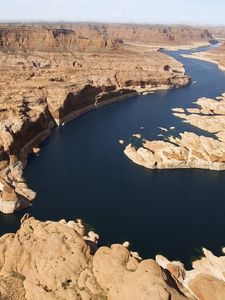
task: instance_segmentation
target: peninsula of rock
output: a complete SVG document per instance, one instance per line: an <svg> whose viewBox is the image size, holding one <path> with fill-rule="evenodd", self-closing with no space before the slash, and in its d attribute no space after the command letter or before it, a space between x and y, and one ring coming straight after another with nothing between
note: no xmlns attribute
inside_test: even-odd
<svg viewBox="0 0 225 300"><path fill-rule="evenodd" d="M191 108L186 110L179 108L173 109L173 114L188 123L212 134L212 137L200 135L200 136L192 132L182 132L179 137L169 136L163 140L150 141L146 140L143 141L143 146L137 149L131 144L127 145L124 152L132 161L147 168L153 169L196 168L215 170L220 171L225 169L225 95L221 95L217 100L205 98L198 99L196 103L199 108Z"/></svg>

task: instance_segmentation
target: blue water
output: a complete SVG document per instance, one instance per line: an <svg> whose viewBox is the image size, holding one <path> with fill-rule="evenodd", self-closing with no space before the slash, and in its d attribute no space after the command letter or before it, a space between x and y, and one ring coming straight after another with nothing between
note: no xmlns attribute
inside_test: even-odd
<svg viewBox="0 0 225 300"><path fill-rule="evenodd" d="M64 127L56 129L51 137L43 143L40 155L36 158L31 157L30 162L25 171L25 177L31 188L37 192L37 197L33 206L27 210L8 216L0 214L0 234L18 229L20 217L26 212L42 220L52 220L81 218L99 233L102 244L110 244L116 242L130 241L132 250L138 251L143 257L152 257L156 254L160 253L171 259L181 259L188 267L192 258L199 255L202 245L219 255L221 247L225 245L224 237L225 227L224 217L225 213L225 172L219 172L203 170L149 170L134 164L123 154L124 146L118 143L119 138L125 140L126 144L136 140L131 138L133 133L141 133L148 139L155 139L160 132L159 126L168 128L175 125L176 129L168 133L175 135L185 130L207 135L207 133L183 122L172 115L171 108L178 107L195 107L192 102L203 96L214 98L225 91L225 74L213 64L197 60L184 58L179 55L190 51L166 52L186 65L186 71L196 83L181 89L161 92L144 96L139 96L100 109L87 114L69 123Z"/></svg>

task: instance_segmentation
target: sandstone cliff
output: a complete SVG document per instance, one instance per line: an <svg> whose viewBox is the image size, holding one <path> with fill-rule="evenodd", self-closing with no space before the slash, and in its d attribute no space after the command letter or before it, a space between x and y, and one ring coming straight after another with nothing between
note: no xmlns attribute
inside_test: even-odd
<svg viewBox="0 0 225 300"><path fill-rule="evenodd" d="M30 51L65 52L83 51L81 50L89 51L98 49L113 48L117 47L115 40L105 37L100 31L94 30L90 34L86 34L84 30L80 32L77 32L71 29L63 28L59 28L48 25L43 26L27 25L20 26L14 25L4 25L0 27L0 48L6 51L12 51L12 52L20 50L25 52Z"/></svg>
<svg viewBox="0 0 225 300"><path fill-rule="evenodd" d="M196 28L188 26L161 26L157 25L153 26L140 26L136 25L132 26L120 25L122 26L109 26L107 29L108 35L117 38L121 38L125 40L125 41L147 43L153 45L184 45L198 43L203 42L201 43L206 43L213 38L212 34L206 29Z"/></svg>
<svg viewBox="0 0 225 300"><path fill-rule="evenodd" d="M121 41L133 43L142 43L155 46L156 45L166 46L170 45L174 46L181 45L185 45L198 43L207 44L209 40L213 40L213 36L209 28L203 28L187 26L180 25L180 26L153 25L149 25L115 24L90 24L86 26L87 27L78 24L70 25L68 23L67 28L73 30L77 32L81 35L85 33L88 37L89 34L97 31L107 37L110 37L118 41Z"/></svg>

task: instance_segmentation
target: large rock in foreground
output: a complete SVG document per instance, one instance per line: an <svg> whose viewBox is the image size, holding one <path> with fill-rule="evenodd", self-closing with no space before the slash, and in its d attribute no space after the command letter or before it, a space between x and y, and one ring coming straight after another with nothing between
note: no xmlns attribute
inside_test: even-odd
<svg viewBox="0 0 225 300"><path fill-rule="evenodd" d="M20 230L15 234L8 234L0 238L0 291L4 300L10 295L10 299L48 300L63 299L96 299L135 300L138 298L145 300L150 299L159 300L166 299L176 300L195 299L190 294L169 272L161 267L153 260L146 260L139 262L124 246L117 244L110 247L100 247L94 255L91 254L95 248L94 242L84 238L82 226L74 222L41 222L31 218L23 222Z"/></svg>
<svg viewBox="0 0 225 300"><path fill-rule="evenodd" d="M193 263L194 270L186 271L182 263L172 262L161 256L156 256L156 261L152 259L141 260L135 253L131 252L121 244L115 244L110 247L102 247L98 249L96 244L98 236L92 232L85 236L85 229L80 221L41 222L32 218L25 219L16 234L6 234L0 238L0 293L2 299L19 300L26 299L30 300L81 299L89 299L134 300L138 299L145 300L220 300L225 299L225 285L224 281L225 267L225 256L215 257L210 251L204 250L205 257Z"/></svg>

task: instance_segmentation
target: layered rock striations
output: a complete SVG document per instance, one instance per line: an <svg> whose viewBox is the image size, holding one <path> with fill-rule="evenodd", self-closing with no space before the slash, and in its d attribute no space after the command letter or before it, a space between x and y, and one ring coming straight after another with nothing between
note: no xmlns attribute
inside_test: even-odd
<svg viewBox="0 0 225 300"><path fill-rule="evenodd" d="M185 73L184 66L175 60L151 48L144 46L129 45L101 30L97 27L83 26L77 27L69 26L65 28L53 26L35 25L0 25L0 32L0 157L0 175L4 182L0 187L0 211L11 213L20 208L29 206L35 195L27 186L23 178L23 169L26 165L28 153L37 153L39 143L51 133L51 129L79 116L88 111L139 93L154 91L160 89L178 88L189 84L190 79ZM15 198L6 196L3 190L9 187L15 194Z"/></svg>
<svg viewBox="0 0 225 300"><path fill-rule="evenodd" d="M15 24L0 24L0 46L12 51L19 50L27 50L46 51L46 47L50 51L63 51L67 50L71 51L78 50L82 48L91 50L108 47L109 48L115 47L115 43L144 43L155 46L177 46L201 44L206 44L214 38L211 31L217 33L213 28L203 28L179 25L180 26L152 25L112 24L65 24L57 24L53 25L49 24L44 25L32 24L17 25Z"/></svg>
<svg viewBox="0 0 225 300"><path fill-rule="evenodd" d="M96 30L101 33L105 36L111 37L119 41L124 41L127 43L140 43L155 46L179 46L201 44L208 44L208 42L214 38L210 30L212 29L187 26L179 25L181 26L152 25L148 25L110 24L93 24L88 26L92 31ZM77 24L67 27L81 34L84 32L84 27ZM85 31L87 35L88 33L87 28Z"/></svg>
<svg viewBox="0 0 225 300"><path fill-rule="evenodd" d="M28 51L36 51L63 52L68 51L70 52L86 50L92 51L106 48L116 48L116 41L110 38L106 38L104 34L97 30L88 31L88 35L83 29L83 32L77 31L70 29L60 27L56 27L49 25L42 26L32 25L21 25L23 26L15 25L0 25L0 46L3 50L8 51L14 52L19 50L27 52Z"/></svg>
<svg viewBox="0 0 225 300"><path fill-rule="evenodd" d="M170 300L224 300L225 292L224 276L225 272L225 256L215 257L211 252L204 249L205 257L193 263L193 270L186 271L182 262L171 262L162 256L157 255L155 260L137 258L124 246L120 244L114 244L109 247L102 246L98 249L97 242L98 236L91 231L86 237L84 227L80 221L41 222L32 218L24 218L21 227L16 234L6 234L0 238L0 294L3 299L27 299L32 300L47 299L91 299L134 300L139 299Z"/></svg>
<svg viewBox="0 0 225 300"><path fill-rule="evenodd" d="M124 153L134 162L147 168L154 169L185 168L198 168L214 170L225 170L225 97L221 96L216 100L206 98L202 98L197 101L198 108L191 108L186 110L178 108L172 110L174 115L182 119L186 122L210 133L214 134L214 137L200 136L192 132L188 132L180 133L179 137L170 136L163 140L152 141L144 140L143 146L137 149L130 144L126 147Z"/></svg>

